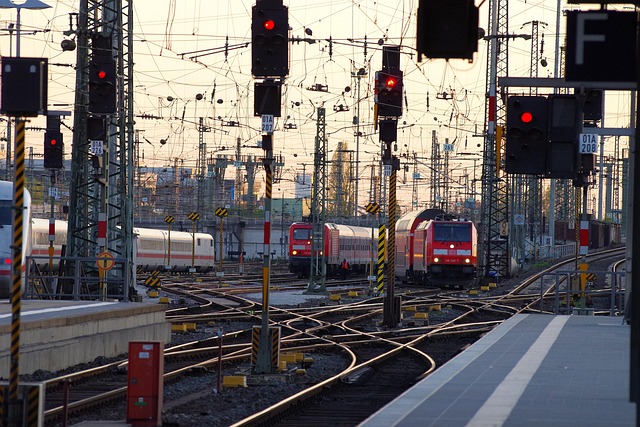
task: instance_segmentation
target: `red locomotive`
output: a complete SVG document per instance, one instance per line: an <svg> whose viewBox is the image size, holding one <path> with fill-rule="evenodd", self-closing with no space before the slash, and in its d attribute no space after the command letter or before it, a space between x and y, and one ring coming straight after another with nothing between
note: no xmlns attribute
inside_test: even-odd
<svg viewBox="0 0 640 427"><path fill-rule="evenodd" d="M331 223L324 223L324 255L327 275L336 275L341 273L342 264L345 259L349 264L349 272L362 274L368 271L372 258L377 260L377 239L376 234L372 234L371 228ZM289 270L301 277L309 274L312 251L312 223L293 223L289 230L289 246L288 250L289 260Z"/></svg>
<svg viewBox="0 0 640 427"><path fill-rule="evenodd" d="M446 287L465 287L475 284L477 272L477 231L475 226L472 222L458 219L450 215L445 215L432 209L409 213L399 220L396 227L396 276L405 282Z"/></svg>

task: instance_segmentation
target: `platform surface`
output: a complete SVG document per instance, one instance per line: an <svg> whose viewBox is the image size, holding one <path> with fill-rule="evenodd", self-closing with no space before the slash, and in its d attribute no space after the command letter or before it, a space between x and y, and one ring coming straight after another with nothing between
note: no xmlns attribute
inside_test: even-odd
<svg viewBox="0 0 640 427"><path fill-rule="evenodd" d="M166 309L158 304L135 303L112 301L75 301L53 300L22 300L21 305L21 324L23 328L28 328L45 323L51 326L59 322L70 323L112 317L125 316L131 314L162 312ZM12 307L10 302L6 300L0 300L0 334L10 333Z"/></svg>
<svg viewBox="0 0 640 427"><path fill-rule="evenodd" d="M629 402L630 327L620 317L564 316L528 314L515 316L509 319L361 424L366 427L463 426L635 426L635 404Z"/></svg>
<svg viewBox="0 0 640 427"><path fill-rule="evenodd" d="M165 318L166 305L147 302L141 303L106 301L21 300L19 339L20 343L20 374L31 374L38 370L55 371L79 364L90 362L99 357L114 357L127 353L129 341L156 341L169 342L171 338L171 329ZM9 301L3 299L0 303L0 378L8 378L11 336L12 306Z"/></svg>

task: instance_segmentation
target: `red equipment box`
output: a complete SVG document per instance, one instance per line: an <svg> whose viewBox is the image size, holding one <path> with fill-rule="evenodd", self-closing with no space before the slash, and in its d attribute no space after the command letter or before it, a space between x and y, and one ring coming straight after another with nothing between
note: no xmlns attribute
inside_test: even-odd
<svg viewBox="0 0 640 427"><path fill-rule="evenodd" d="M129 360L127 406L127 421L134 426L162 426L163 381L164 362L163 351L163 341L150 341L148 342L129 342Z"/></svg>

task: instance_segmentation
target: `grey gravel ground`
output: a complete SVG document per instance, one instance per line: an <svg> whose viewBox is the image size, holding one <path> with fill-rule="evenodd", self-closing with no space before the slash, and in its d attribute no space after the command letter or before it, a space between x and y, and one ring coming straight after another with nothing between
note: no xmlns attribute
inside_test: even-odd
<svg viewBox="0 0 640 427"><path fill-rule="evenodd" d="M251 385L247 387L227 388L217 392L216 388L218 376L216 372L202 372L177 383L165 385L163 426L203 426L219 427L228 426L274 404L283 399L344 370L347 366L347 361L338 355L326 354L311 354L314 363L305 369L306 374L295 374L295 366L289 365L289 372L278 376L277 380L265 381L259 385ZM103 407L93 412L74 417L70 420L72 425L84 422L91 421L124 420L126 416L126 404L123 402ZM223 375L232 375L248 372L249 366L224 370Z"/></svg>

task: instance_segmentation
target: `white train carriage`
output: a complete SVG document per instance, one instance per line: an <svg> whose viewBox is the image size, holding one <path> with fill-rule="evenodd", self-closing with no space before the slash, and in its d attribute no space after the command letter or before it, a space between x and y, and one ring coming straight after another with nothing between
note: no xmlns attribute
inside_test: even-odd
<svg viewBox="0 0 640 427"><path fill-rule="evenodd" d="M213 236L203 233L195 233L195 253L192 249L194 242L191 232L171 231L171 252L168 251L168 231L134 227L134 235L133 246L135 257L135 266L144 271L151 271L171 266L171 271L187 271L192 265L192 258L196 269L202 272L211 270L215 263ZM43 271L49 271L49 219L34 219L32 221L32 248L31 255L37 256L37 265ZM68 225L66 221L55 220L54 255L53 269L57 268L57 260L61 255L61 249L67 240L67 229Z"/></svg>
<svg viewBox="0 0 640 427"><path fill-rule="evenodd" d="M206 272L212 270L215 265L215 249L214 240L211 235L204 233L195 233L195 248L193 235L189 232L171 231L171 252L168 251L168 231L134 227L133 247L135 256L134 263L142 271L164 270L169 265L172 271L182 272L187 271L193 264L197 272ZM67 242L67 222L62 220L55 220L55 232L53 246L53 258L49 259L50 243L49 237L50 223L49 219L32 218L27 239L29 250L22 256L36 256L35 261L41 271L57 270L62 248ZM11 268L11 255L10 250L6 249L2 259L6 266L6 274L1 275L7 280L3 284L4 288L9 289L12 281L10 272ZM10 225L0 228L0 236L4 232L10 235ZM4 238L7 242L1 249L10 248L9 237ZM5 215L11 215L10 208L11 202L8 202L9 210Z"/></svg>
<svg viewBox="0 0 640 427"><path fill-rule="evenodd" d="M13 203L13 183L6 181L0 181L0 299L5 299L10 298L12 289L13 281L12 269L13 259L12 247L13 243L13 213L12 209ZM25 257L31 252L31 195L25 187L23 199L23 214L22 265L22 271L24 275ZM21 284L24 290L24 278Z"/></svg>
<svg viewBox="0 0 640 427"><path fill-rule="evenodd" d="M170 237L167 230L146 229L134 227L134 252L136 256L136 267L145 271L152 271L170 266L172 271L188 271L193 265L199 273L209 271L215 266L215 249L213 237L209 234L203 233L195 233L195 239L192 233L187 232L171 231Z"/></svg>
<svg viewBox="0 0 640 427"><path fill-rule="evenodd" d="M32 232L31 242L32 246L31 255L37 257L36 262L41 271L49 271L50 241L49 237L50 223L50 219L32 218L31 234ZM67 244L67 222L62 220L55 220L54 225L53 258L51 261L51 269L57 269L62 247ZM47 257L47 259L39 257Z"/></svg>

